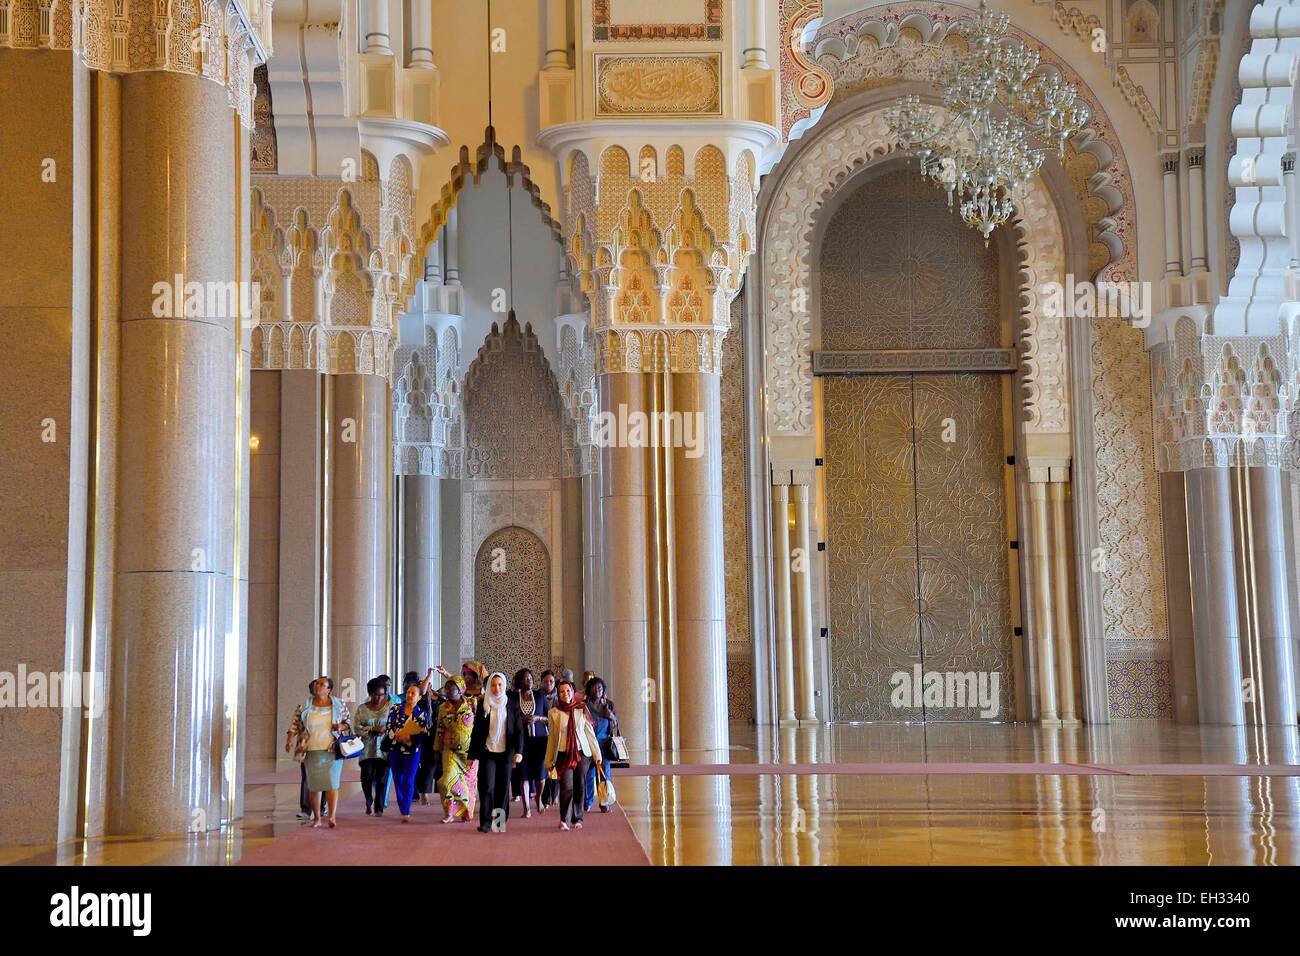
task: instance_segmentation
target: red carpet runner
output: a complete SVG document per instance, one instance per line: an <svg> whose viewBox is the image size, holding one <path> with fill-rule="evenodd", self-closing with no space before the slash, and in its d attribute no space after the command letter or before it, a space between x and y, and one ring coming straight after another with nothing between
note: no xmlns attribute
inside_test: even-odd
<svg viewBox="0 0 1300 956"><path fill-rule="evenodd" d="M441 825L442 811L440 804L413 807L411 824L402 824L393 805L379 818L365 816L363 796L358 794L340 803L337 829L303 827L246 854L239 865L272 866L388 865L455 863L463 865L557 865L598 864L602 866L648 865L648 860L620 806L603 815L596 808L586 816L583 830L559 831L557 808L525 820L514 803L506 833L477 833L477 821Z"/></svg>

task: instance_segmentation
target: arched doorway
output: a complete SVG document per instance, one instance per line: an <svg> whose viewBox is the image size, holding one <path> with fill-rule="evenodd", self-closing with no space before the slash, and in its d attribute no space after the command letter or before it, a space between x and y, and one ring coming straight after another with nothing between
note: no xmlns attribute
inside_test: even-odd
<svg viewBox="0 0 1300 956"><path fill-rule="evenodd" d="M475 605L475 654L493 670L500 670L512 679L515 671L523 667L536 668L548 666L551 658L550 561L546 546L534 533L517 526L508 526L493 533L484 541L477 554L474 567Z"/></svg>
<svg viewBox="0 0 1300 956"><path fill-rule="evenodd" d="M821 322L817 362L825 443L828 645L825 695L834 720L1006 720L1014 716L1018 623L1012 411L1014 301L998 242L988 246L947 209L943 193L902 162L892 160L857 177L825 212L816 266Z"/></svg>

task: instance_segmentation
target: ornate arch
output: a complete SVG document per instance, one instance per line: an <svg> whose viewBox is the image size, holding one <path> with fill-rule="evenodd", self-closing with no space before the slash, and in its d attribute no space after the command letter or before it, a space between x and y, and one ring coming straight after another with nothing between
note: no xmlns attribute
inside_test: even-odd
<svg viewBox="0 0 1300 956"><path fill-rule="evenodd" d="M806 435L813 429L812 314L805 304L811 284L812 243L819 213L847 179L862 169L892 155L895 150L884 118L885 104L848 112L822 128L800 149L778 179L768 209L763 240L763 309L767 351L765 377L768 399L767 421L769 434ZM1064 234L1054 201L1040 177L1033 180L1013 225L1020 255L1018 283L1022 298L1025 429L1029 432L1068 433L1070 428L1065 318L1048 315L1041 306L1039 292L1044 283L1061 281L1065 272Z"/></svg>
<svg viewBox="0 0 1300 956"><path fill-rule="evenodd" d="M560 478L572 473L572 432L563 427L566 415L552 370L530 325L522 328L512 312L502 328L494 325L466 376L464 402L465 430L464 478L526 480Z"/></svg>
<svg viewBox="0 0 1300 956"><path fill-rule="evenodd" d="M902 82L933 84L938 70L963 47L964 39L953 29L970 12L938 3L890 4L842 17L820 28L814 47L815 60L836 83L832 104L841 103L863 92ZM1111 281L1136 281L1136 226L1130 174L1118 135L1108 118L1104 102L1063 58L1035 37L1012 25L1008 33L1039 55L1041 63L1074 84L1093 111L1089 124L1069 143L1064 164L1082 204L1089 232L1088 276Z"/></svg>
<svg viewBox="0 0 1300 956"><path fill-rule="evenodd" d="M1128 661L1152 659L1165 668L1167 626L1160 500L1150 402L1151 366L1140 331L1105 318L1068 323L1046 315L1038 296L1043 282L1059 280L1068 267L1077 275L1113 282L1137 281L1134 206L1126 163L1104 113L1098 111L1091 126L1068 145L1065 164L1039 177L1021 201L1011 228L1017 247L1024 432L1058 435L1076 459L1075 523L1080 548L1109 555L1103 572L1078 576L1082 632L1104 635L1107 645L1088 662L1090 714L1105 714L1107 683ZM891 77L837 107L803 140L793 145L766 183L760 220L760 285L752 322L763 332L765 357L757 373L766 387L756 415L765 422L768 440L795 439L788 452L813 436L812 341L814 312L794 310L798 289L808 290L817 214L844 183L867 165L886 159L894 149L880 112L900 88L920 93L919 83L899 84L908 77Z"/></svg>

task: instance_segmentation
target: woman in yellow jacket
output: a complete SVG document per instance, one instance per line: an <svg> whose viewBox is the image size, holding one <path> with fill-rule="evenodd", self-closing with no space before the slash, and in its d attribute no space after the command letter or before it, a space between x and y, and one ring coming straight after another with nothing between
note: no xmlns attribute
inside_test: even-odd
<svg viewBox="0 0 1300 956"><path fill-rule="evenodd" d="M557 686L557 704L548 714L548 740L545 764L548 774L558 780L560 792L560 830L570 830L570 819L575 829L581 829L585 803L584 790L588 769L593 762L600 768L602 760L601 751L594 729L588 719L582 699L576 694L573 681L561 680Z"/></svg>

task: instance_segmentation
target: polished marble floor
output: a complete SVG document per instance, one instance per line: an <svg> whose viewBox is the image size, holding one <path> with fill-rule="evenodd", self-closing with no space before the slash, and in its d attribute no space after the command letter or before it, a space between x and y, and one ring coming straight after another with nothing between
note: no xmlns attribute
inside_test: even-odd
<svg viewBox="0 0 1300 956"><path fill-rule="evenodd" d="M821 726L777 731L735 726L727 759L684 754L624 772L617 779L620 803L653 864L814 865L859 864L1118 865L1300 864L1300 768L1294 734L1263 733L1257 729L1194 728L1153 722L1134 725L1047 730L1034 726L966 724ZM249 850L297 828L297 775L263 773L245 789L246 816L217 834L143 840L120 836L60 846L0 850L0 864L231 864ZM357 783L345 783L344 799L356 792Z"/></svg>

